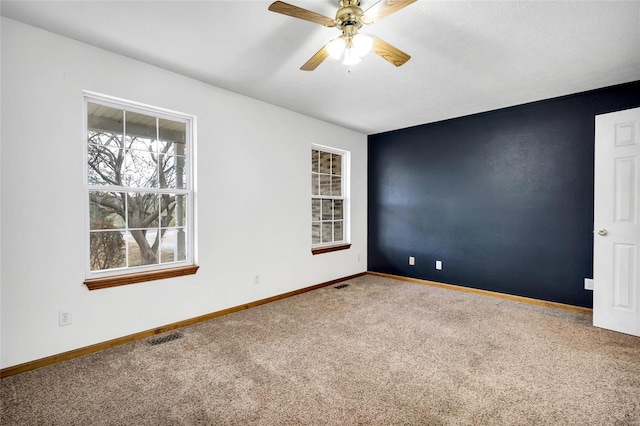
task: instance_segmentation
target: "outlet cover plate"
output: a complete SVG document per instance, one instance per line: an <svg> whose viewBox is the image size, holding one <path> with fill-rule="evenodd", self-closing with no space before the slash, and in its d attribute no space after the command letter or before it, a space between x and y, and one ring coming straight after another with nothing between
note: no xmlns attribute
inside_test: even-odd
<svg viewBox="0 0 640 426"><path fill-rule="evenodd" d="M72 323L72 319L71 312L70 312L63 311L59 312L59 326L64 326L71 325Z"/></svg>
<svg viewBox="0 0 640 426"><path fill-rule="evenodd" d="M592 278L584 278L584 288L587 290L593 290L594 288L594 282Z"/></svg>

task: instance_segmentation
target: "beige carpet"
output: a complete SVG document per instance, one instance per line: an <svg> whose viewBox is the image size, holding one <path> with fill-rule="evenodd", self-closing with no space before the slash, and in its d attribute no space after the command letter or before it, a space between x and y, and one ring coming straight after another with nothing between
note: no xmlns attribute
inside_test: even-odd
<svg viewBox="0 0 640 426"><path fill-rule="evenodd" d="M2 425L251 425L344 424L421 425L640 425L640 338L591 327L591 316L365 275L347 282L348 288L328 287L179 330L183 338L151 347L147 339L1 380Z"/></svg>

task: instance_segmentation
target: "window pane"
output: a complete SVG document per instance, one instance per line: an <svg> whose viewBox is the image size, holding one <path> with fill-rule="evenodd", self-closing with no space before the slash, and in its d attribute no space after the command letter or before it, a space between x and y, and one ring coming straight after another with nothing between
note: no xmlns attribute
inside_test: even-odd
<svg viewBox="0 0 640 426"><path fill-rule="evenodd" d="M163 194L161 207L162 211L162 226L181 227L187 225L187 195L175 195Z"/></svg>
<svg viewBox="0 0 640 426"><path fill-rule="evenodd" d="M123 163L122 159L124 155L124 151L111 145L88 145L88 183L91 185L121 185L121 167Z"/></svg>
<svg viewBox="0 0 640 426"><path fill-rule="evenodd" d="M87 128L90 136L89 143L97 143L101 144L108 143L114 143L119 147L122 141L123 129L123 110L88 102L87 105Z"/></svg>
<svg viewBox="0 0 640 426"><path fill-rule="evenodd" d="M156 126L156 117L150 116L143 114L127 111L125 112L126 124L125 131L127 148L155 152L157 152L157 145L155 142L157 137Z"/></svg>
<svg viewBox="0 0 640 426"><path fill-rule="evenodd" d="M319 172L319 151L315 150L312 150L312 164L311 162L312 167L311 168L312 172L316 173Z"/></svg>
<svg viewBox="0 0 640 426"><path fill-rule="evenodd" d="M161 221L161 227L169 227L186 226L186 216L187 212L186 203L186 195L164 194L160 195Z"/></svg>
<svg viewBox="0 0 640 426"><path fill-rule="evenodd" d="M185 228L176 229L176 236L177 242L176 244L178 252L177 255L177 260L182 261L186 260L187 249L186 248L186 232Z"/></svg>
<svg viewBox="0 0 640 426"><path fill-rule="evenodd" d="M342 156L339 154L332 154L332 174L335 175L341 175Z"/></svg>
<svg viewBox="0 0 640 426"><path fill-rule="evenodd" d="M131 230L127 239L129 260L129 267L154 264L158 264L158 241L156 241L158 234L157 229L144 229L142 230Z"/></svg>
<svg viewBox="0 0 640 426"><path fill-rule="evenodd" d="M186 123L159 118L159 125L160 151L164 153L172 154L185 155L186 139Z"/></svg>
<svg viewBox="0 0 640 426"><path fill-rule="evenodd" d="M343 222L341 221L336 221L338 222L334 222L334 241L341 241L344 239L343 234Z"/></svg>
<svg viewBox="0 0 640 426"><path fill-rule="evenodd" d="M121 229L125 228L124 214L125 210L125 197L124 193L107 192L99 191L90 191L90 230L101 229Z"/></svg>
<svg viewBox="0 0 640 426"><path fill-rule="evenodd" d="M321 200L317 199L312 199L312 221L320 221L321 207Z"/></svg>
<svg viewBox="0 0 640 426"><path fill-rule="evenodd" d="M324 243L333 241L332 236L333 236L332 227L332 223L330 222L326 222L322 223L322 242Z"/></svg>
<svg viewBox="0 0 640 426"><path fill-rule="evenodd" d="M323 173L330 174L331 170L331 158L332 154L327 152L322 152L321 150L320 155L320 173Z"/></svg>
<svg viewBox="0 0 640 426"><path fill-rule="evenodd" d="M123 110L87 102L87 127L88 131L87 138L89 144L88 151L88 184L119 184L120 169L122 155L123 119Z"/></svg>
<svg viewBox="0 0 640 426"><path fill-rule="evenodd" d="M311 190L312 195L319 195L319 186L318 188L319 182L319 175L315 174L312 174L311 178L312 186L311 185L312 192Z"/></svg>
<svg viewBox="0 0 640 426"><path fill-rule="evenodd" d="M334 200L334 207L333 211L335 220L342 220L343 218L343 200Z"/></svg>
<svg viewBox="0 0 640 426"><path fill-rule="evenodd" d="M336 196L340 196L342 195L341 184L341 177L339 176L331 176L331 195Z"/></svg>
<svg viewBox="0 0 640 426"><path fill-rule="evenodd" d="M123 237L123 233L118 231L104 231L100 232L90 232L90 269L91 271L126 267L126 250L125 241Z"/></svg>
<svg viewBox="0 0 640 426"><path fill-rule="evenodd" d="M321 234L320 236L321 224L318 222L314 223L312 223L312 244L317 244L321 243Z"/></svg>
<svg viewBox="0 0 640 426"><path fill-rule="evenodd" d="M135 228L139 228L158 227L158 202L159 198L158 194L148 193L131 192L127 194L128 210L128 226L130 229Z"/></svg>
<svg viewBox="0 0 640 426"><path fill-rule="evenodd" d="M327 175L320 175L320 194L318 195L331 195L331 176Z"/></svg>
<svg viewBox="0 0 640 426"><path fill-rule="evenodd" d="M159 152L162 154L160 166L160 186L164 188L186 188L186 125L185 123L163 119L159 119L159 131L160 135L159 148Z"/></svg>
<svg viewBox="0 0 640 426"><path fill-rule="evenodd" d="M185 233L184 229L169 229L167 230L163 230L162 240L160 245L161 255L161 263L165 263L186 260L186 248Z"/></svg>
<svg viewBox="0 0 640 426"><path fill-rule="evenodd" d="M321 200L322 202L322 220L324 221L333 219L333 215L332 200L328 199L330 200Z"/></svg>
<svg viewBox="0 0 640 426"><path fill-rule="evenodd" d="M186 182L185 157L181 156L175 156L161 155L160 158L160 176L159 174L160 187L165 188L177 188L182 189L186 188Z"/></svg>
<svg viewBox="0 0 640 426"><path fill-rule="evenodd" d="M158 156L148 151L128 150L125 154L125 166L123 184L124 186L138 188L158 188L157 160Z"/></svg>

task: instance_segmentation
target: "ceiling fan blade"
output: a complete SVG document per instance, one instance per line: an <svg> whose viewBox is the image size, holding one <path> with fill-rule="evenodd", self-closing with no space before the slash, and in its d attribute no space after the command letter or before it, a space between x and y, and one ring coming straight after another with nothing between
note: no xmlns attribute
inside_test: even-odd
<svg viewBox="0 0 640 426"><path fill-rule="evenodd" d="M335 23L334 19L306 9L280 1L276 1L269 6L268 10L301 19L326 26L327 27L334 27Z"/></svg>
<svg viewBox="0 0 640 426"><path fill-rule="evenodd" d="M386 42L381 39L374 36L373 38L373 43L372 50L381 57L391 63L397 67L401 66L411 58L409 55Z"/></svg>
<svg viewBox="0 0 640 426"><path fill-rule="evenodd" d="M393 13L415 2L417 0L380 0L364 12L361 21L365 24L369 24L376 22Z"/></svg>
<svg viewBox="0 0 640 426"><path fill-rule="evenodd" d="M304 64L300 69L306 71L312 71L316 69L329 55L326 44Z"/></svg>

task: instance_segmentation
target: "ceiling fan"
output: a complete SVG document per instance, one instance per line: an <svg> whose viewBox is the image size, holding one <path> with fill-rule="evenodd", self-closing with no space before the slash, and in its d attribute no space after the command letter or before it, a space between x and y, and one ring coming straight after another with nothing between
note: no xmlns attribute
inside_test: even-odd
<svg viewBox="0 0 640 426"><path fill-rule="evenodd" d="M268 10L330 27L335 27L343 32L340 36L330 41L308 60L300 69L306 71L313 71L329 56L338 59L343 58L343 63L349 66L359 63L362 57L372 50L384 59L396 66L401 66L410 59L409 55L377 37L359 34L358 30L365 24L371 24L411 4L417 0L380 0L364 12L360 7L360 0L340 0L335 19L303 8L280 1L276 1L269 6Z"/></svg>

